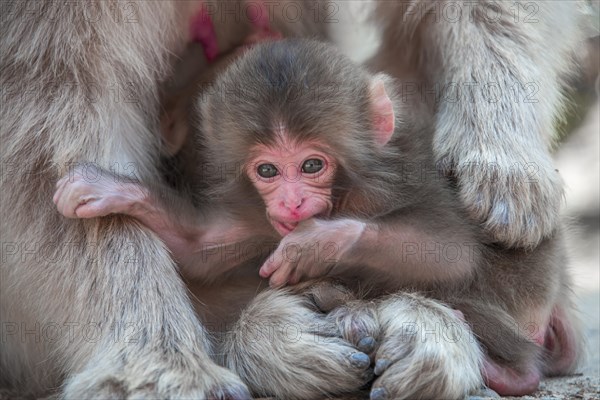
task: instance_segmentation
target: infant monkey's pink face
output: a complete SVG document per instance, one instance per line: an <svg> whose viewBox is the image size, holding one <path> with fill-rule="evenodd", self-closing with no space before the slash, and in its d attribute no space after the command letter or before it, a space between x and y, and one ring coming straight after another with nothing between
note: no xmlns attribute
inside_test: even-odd
<svg viewBox="0 0 600 400"><path fill-rule="evenodd" d="M276 231L283 236L288 234L295 229L299 222L318 216L328 216L332 209L332 186L335 175L335 160L325 152L323 147L312 143L297 144L285 139L273 146L257 145L252 148L250 161L246 165L246 174L257 189L265 204L267 216Z"/></svg>

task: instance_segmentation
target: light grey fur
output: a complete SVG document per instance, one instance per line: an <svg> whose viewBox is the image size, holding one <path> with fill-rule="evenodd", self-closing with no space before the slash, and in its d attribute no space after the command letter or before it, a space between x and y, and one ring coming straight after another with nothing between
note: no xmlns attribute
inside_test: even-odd
<svg viewBox="0 0 600 400"><path fill-rule="evenodd" d="M550 152L556 133L556 124L564 105L564 79L575 71L574 54L581 41L581 10L576 1L490 1L467 2L420 0L393 2L381 1L376 12L378 20L384 23L382 49L371 62L374 67L420 85L418 92L429 99L435 113L436 128L433 146L441 169L457 177L462 201L468 208L473 219L480 222L497 241L507 246L532 248L551 235L559 225L559 211L563 196L563 184L552 163ZM434 96L427 90L438 90L438 101L432 100ZM451 90L458 86L462 89L458 96ZM473 102L468 88L473 83ZM462 9L462 16L452 13Z"/></svg>
<svg viewBox="0 0 600 400"><path fill-rule="evenodd" d="M2 258L0 288L3 337L0 354L0 375L2 383L39 396L63 386L61 396L69 399L154 397L169 398L203 398L227 393L242 396L247 391L237 376L210 360L208 341L186 294L186 289L167 250L157 237L130 219L119 216L92 220L67 220L56 213L50 202L56 181L72 163L93 161L103 168L131 166L142 183L157 180L160 139L158 133L158 82L166 77L168 54L182 46L189 11L176 2L129 2L102 1L91 3L3 2L0 48L3 104L0 121L2 176L1 184ZM135 20L128 22L123 19L133 11ZM118 100L114 95L115 89L122 95Z"/></svg>

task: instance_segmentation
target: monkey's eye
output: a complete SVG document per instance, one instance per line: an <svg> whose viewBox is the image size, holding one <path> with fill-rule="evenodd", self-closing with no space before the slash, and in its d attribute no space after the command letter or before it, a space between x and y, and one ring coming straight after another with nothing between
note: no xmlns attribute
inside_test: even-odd
<svg viewBox="0 0 600 400"><path fill-rule="evenodd" d="M276 167L272 164L262 164L257 167L257 172L260 177L267 178L271 178L277 175L278 171Z"/></svg>
<svg viewBox="0 0 600 400"><path fill-rule="evenodd" d="M314 158L316 159L309 159L305 161L304 162L302 166L302 172L310 174L313 174L318 172L323 168L324 164L323 160Z"/></svg>

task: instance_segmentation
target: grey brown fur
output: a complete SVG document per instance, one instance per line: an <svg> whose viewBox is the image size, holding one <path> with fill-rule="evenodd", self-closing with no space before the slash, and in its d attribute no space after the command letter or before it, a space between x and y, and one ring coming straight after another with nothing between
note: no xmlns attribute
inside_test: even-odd
<svg viewBox="0 0 600 400"><path fill-rule="evenodd" d="M373 142L369 87L370 75L357 68L348 60L326 46L294 41L262 45L237 62L216 80L215 93L231 93L243 83L249 90L238 91L234 96L210 96L202 102L202 130L209 161L222 166L227 164L244 165L250 148L254 143L275 144L279 125L284 126L291 137L299 142L317 140L332 149L338 164L338 176L334 185L334 218L355 218L373 221L384 234L374 248L356 247L345 266L342 261L329 270L329 275L359 279L365 286L376 288L372 294L401 289L416 289L464 313L465 318L489 357L500 364L522 372L534 367L546 374L569 373L575 368L581 343L576 316L571 301L567 263L559 232L530 251L498 247L486 231L468 219L453 189L436 172L431 147L433 129L426 123L429 119L422 109L397 106L398 124L390 143L381 150ZM469 390L478 377L479 349L475 346L455 350L462 356L459 376L447 376L452 369L440 361L434 366L418 366L414 371L405 367L443 356L449 344L440 345L439 355L421 353L425 346L403 352L394 344L403 321L421 320L433 326L446 324L438 313L424 318L425 310L432 306L446 312L445 316L457 326L461 323L447 308L402 294L378 304L381 346L374 359L394 362L398 356L398 369L391 368L375 384L375 388L384 386L391 397L455 397ZM528 323L542 330L543 321L558 308L569 330L570 350L558 348L551 354L526 338ZM224 200L245 215L263 208L246 175L226 176L220 184ZM428 259L425 255L404 262L402 246L415 241L421 246L457 246L461 255L454 261ZM567 365L542 367L541 359L560 356L561 351L576 353ZM368 268L378 258L389 264L382 270ZM427 392L433 387L422 379L432 379L438 374L437 381L446 383L433 386L438 392ZM414 317L406 308L406 302L420 310ZM408 394L402 385L408 382L415 391ZM412 238L401 234L407 230L419 234ZM409 363L406 353L415 357Z"/></svg>

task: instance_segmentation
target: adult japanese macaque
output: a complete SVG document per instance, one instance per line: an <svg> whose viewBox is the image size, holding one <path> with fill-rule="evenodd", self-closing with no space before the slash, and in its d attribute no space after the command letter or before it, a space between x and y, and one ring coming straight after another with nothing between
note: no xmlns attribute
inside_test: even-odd
<svg viewBox="0 0 600 400"><path fill-rule="evenodd" d="M200 100L201 120L199 127L206 164L227 171L215 183L216 202L227 206L234 225L246 219L267 236L270 227L282 237L278 247L259 270L276 287L315 278L336 277L357 290L367 287L373 302L349 301L331 312L366 329L342 329L345 338L358 346L365 337L376 337L378 346L374 353L376 379L371 394L372 398L451 398L463 396L478 385L480 367L487 385L502 394L526 394L535 390L542 376L572 372L579 356L580 338L571 302L565 256L558 234L529 251L498 248L484 230L467 218L456 193L436 171L431 144L433 131L424 108L402 108L396 97L396 85L384 75L368 73L325 44L307 41L283 41L261 44L236 61L217 78L213 90ZM159 234L174 251L176 258L193 262L189 252L206 246L202 235L163 221L177 220L172 211L164 208L138 185L120 187L108 179L101 184L65 177L59 183L55 201L64 216L86 218L122 212L135 217ZM226 361L256 392L268 379L269 351L241 339L246 326L269 322L289 312L258 297L261 306L251 304L231 331L225 344L229 355ZM482 359L478 345L461 340L420 343L411 342L412 349L402 345L408 324L415 324L425 330L451 323L459 327L463 318L486 350ZM402 292L382 299L382 294L415 288L453 308ZM191 237L199 238L186 249L169 244L183 242ZM288 292L270 291L268 296L284 296ZM289 369L304 365L290 363ZM252 231L245 227L241 236Z"/></svg>
<svg viewBox="0 0 600 400"><path fill-rule="evenodd" d="M190 17L197 14L200 2L94 1L86 2L2 1L0 5L0 83L3 105L0 111L0 194L0 219L2 238L0 269L0 312L2 336L0 343L0 385L15 390L16 394L43 397L52 393L68 399L124 398L249 398L245 384L232 372L217 365L211 356L210 342L196 314L177 268L167 248L154 234L134 220L120 216L91 220L70 220L58 215L50 200L57 180L75 163L88 162L127 176L134 176L147 187L161 187L159 164L162 147L158 120L160 83L168 79L171 59L190 39ZM243 41L251 25L239 23L240 37L229 37L227 46Z"/></svg>

